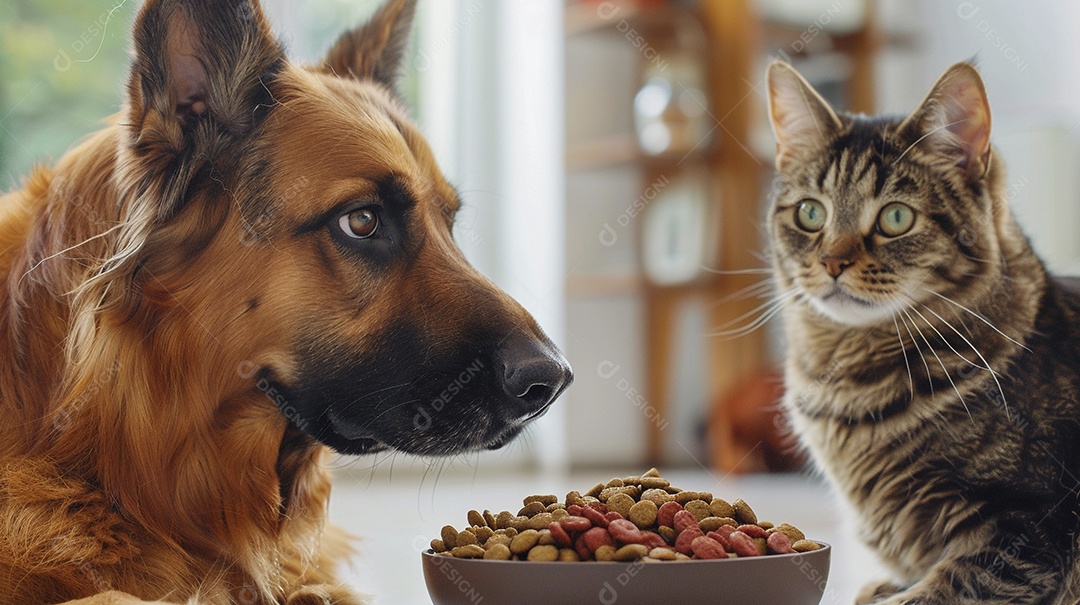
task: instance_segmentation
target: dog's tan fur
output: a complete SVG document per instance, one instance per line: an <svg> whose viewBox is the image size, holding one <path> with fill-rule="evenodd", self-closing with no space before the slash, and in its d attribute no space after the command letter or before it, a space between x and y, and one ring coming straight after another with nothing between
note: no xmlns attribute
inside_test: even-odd
<svg viewBox="0 0 1080 605"><path fill-rule="evenodd" d="M207 603L361 603L361 599L338 585L334 572L349 550L337 533L324 530L331 483L324 465L329 450L292 425L270 396L256 388L252 368L268 368L285 382L298 372L295 346L300 336L327 348L374 346L380 327L402 313L420 317L437 344L460 338L463 310L482 305L529 330L538 330L527 313L468 266L450 236L458 199L398 101L391 84L413 9L412 0L391 0L368 25L343 36L322 65L306 68L285 63L257 4L244 1L148 0L136 26L136 55L127 109L106 128L70 151L55 167L36 170L23 189L0 198L0 465L0 605L76 602L97 605L154 600ZM369 195L373 178L392 173L417 200L424 237L411 263L385 272L348 260L325 238L297 229L341 200ZM214 36L239 42L213 57ZM219 20L239 30L211 32Z"/></svg>

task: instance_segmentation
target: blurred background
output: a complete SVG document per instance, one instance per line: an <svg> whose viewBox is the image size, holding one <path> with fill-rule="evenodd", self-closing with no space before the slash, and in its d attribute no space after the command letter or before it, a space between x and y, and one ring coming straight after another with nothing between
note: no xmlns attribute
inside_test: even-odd
<svg viewBox="0 0 1080 605"><path fill-rule="evenodd" d="M776 405L782 345L765 274L763 210L771 188L773 146L763 91L765 67L775 58L791 62L837 107L858 112L906 113L914 109L941 72L953 62L975 58L986 81L993 110L994 140L1007 160L1010 201L1039 253L1058 273L1080 269L1080 165L1077 148L1080 107L1080 41L1071 29L1080 21L1080 5L1064 0L1034 2L926 0L422 0L404 92L448 177L462 191L465 207L456 231L459 243L473 263L524 304L565 350L578 376L572 390L525 437L501 452L434 461L395 456L337 462L346 483L341 502L376 498L416 500L417 520L391 537L408 550L470 507L508 508L532 486L586 488L612 469L676 468L690 488L795 496L800 505L781 507L828 537L842 524L825 491L793 448ZM0 187L10 191L35 162L50 162L119 108L128 60L130 23L139 5L133 0L0 0ZM263 0L293 58L314 63L345 25L359 23L374 10L377 0ZM857 545L838 552L830 598L841 603L869 571ZM413 568L398 585L384 574L363 572L361 580L410 602L418 581ZM347 503L334 514L354 531L378 537L391 530L348 514ZM510 497L510 502L475 503L480 493Z"/></svg>

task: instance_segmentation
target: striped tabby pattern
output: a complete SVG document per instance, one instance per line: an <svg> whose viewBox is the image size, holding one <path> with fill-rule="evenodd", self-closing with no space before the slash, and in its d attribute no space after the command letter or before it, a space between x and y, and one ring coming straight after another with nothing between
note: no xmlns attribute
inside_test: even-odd
<svg viewBox="0 0 1080 605"><path fill-rule="evenodd" d="M770 114L778 144L779 184L770 213L773 268L784 310L787 347L785 403L802 442L855 513L859 533L896 575L892 581L867 586L858 603L941 605L984 603L1080 604L1077 557L1080 495L1080 297L1048 275L1006 206L1006 174L990 142L990 111L981 78L969 63L948 69L913 115L898 119L837 114L790 66L777 62L768 71Z"/></svg>

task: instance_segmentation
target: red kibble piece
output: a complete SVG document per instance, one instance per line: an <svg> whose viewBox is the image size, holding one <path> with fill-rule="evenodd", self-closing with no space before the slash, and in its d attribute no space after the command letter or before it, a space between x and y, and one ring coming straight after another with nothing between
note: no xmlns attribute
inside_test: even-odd
<svg viewBox="0 0 1080 605"><path fill-rule="evenodd" d="M736 528L736 531L740 531L748 535L752 538L767 538L768 535L766 530L756 525L741 525Z"/></svg>
<svg viewBox="0 0 1080 605"><path fill-rule="evenodd" d="M606 514L609 510L606 504L599 502L591 502L588 504L588 508L591 508L602 514Z"/></svg>
<svg viewBox="0 0 1080 605"><path fill-rule="evenodd" d="M573 533L586 531L593 526L592 522L587 518L580 516L570 515L572 516L565 517L558 522L565 531Z"/></svg>
<svg viewBox="0 0 1080 605"><path fill-rule="evenodd" d="M606 518L605 514L591 507L585 507L582 511L582 516L589 520L594 526L606 528L609 524L610 520Z"/></svg>
<svg viewBox="0 0 1080 605"><path fill-rule="evenodd" d="M670 547L664 538L658 534L650 531L641 531L641 541L636 543L642 544L650 548L650 550L656 548L668 548Z"/></svg>
<svg viewBox="0 0 1080 605"><path fill-rule="evenodd" d="M557 544L563 548L569 548L573 543L571 537L559 522L552 522L548 528Z"/></svg>
<svg viewBox="0 0 1080 605"><path fill-rule="evenodd" d="M590 552L593 553L601 546L608 545L615 546L614 541L606 528L598 527L593 527L583 534L584 541Z"/></svg>
<svg viewBox="0 0 1080 605"><path fill-rule="evenodd" d="M717 531L707 533L707 537L716 541L722 545L726 550L732 550L730 544L727 537L730 533L726 534L721 533Z"/></svg>
<svg viewBox="0 0 1080 605"><path fill-rule="evenodd" d="M574 540L574 549L583 562L592 558L592 552L588 547L583 533Z"/></svg>
<svg viewBox="0 0 1080 605"><path fill-rule="evenodd" d="M681 533L691 528L698 528L698 521L696 517L692 512L685 510L680 510L673 516L674 528L677 532Z"/></svg>
<svg viewBox="0 0 1080 605"><path fill-rule="evenodd" d="M707 537L697 537L692 542L691 549L695 557L699 559L725 559L729 557L720 543Z"/></svg>
<svg viewBox="0 0 1080 605"><path fill-rule="evenodd" d="M689 556L693 555L692 544L695 539L699 537L705 537L702 531L696 526L680 533L677 538L674 547L677 552Z"/></svg>
<svg viewBox="0 0 1080 605"><path fill-rule="evenodd" d="M610 511L605 514L605 517L611 521L624 519L623 515L616 511Z"/></svg>
<svg viewBox="0 0 1080 605"><path fill-rule="evenodd" d="M736 529L729 525L723 525L718 528L715 533L717 533L725 537L729 537Z"/></svg>
<svg viewBox="0 0 1080 605"><path fill-rule="evenodd" d="M761 556L761 552L751 536L739 531L734 531L727 537L732 550L741 557Z"/></svg>
<svg viewBox="0 0 1080 605"><path fill-rule="evenodd" d="M584 507L578 504L575 504L567 506L567 512L572 516L582 516L582 511Z"/></svg>
<svg viewBox="0 0 1080 605"><path fill-rule="evenodd" d="M767 548L770 553L777 554L791 554L796 552L792 547L790 538L786 535L780 532L775 532L768 535L767 542Z"/></svg>
<svg viewBox="0 0 1080 605"><path fill-rule="evenodd" d="M614 539L624 543L639 543L641 530L629 520L621 519L611 521L608 527L610 534Z"/></svg>
<svg viewBox="0 0 1080 605"><path fill-rule="evenodd" d="M660 525L670 527L674 527L674 515L678 512L683 510L683 507L677 502L673 501L669 501L660 506L657 513L657 524Z"/></svg>

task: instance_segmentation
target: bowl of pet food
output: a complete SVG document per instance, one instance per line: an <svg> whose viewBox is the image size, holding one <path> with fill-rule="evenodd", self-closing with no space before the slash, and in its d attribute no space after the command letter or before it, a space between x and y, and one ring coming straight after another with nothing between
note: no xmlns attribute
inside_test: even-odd
<svg viewBox="0 0 1080 605"><path fill-rule="evenodd" d="M829 573L831 547L809 539L795 526L759 520L753 509L743 500L727 501L712 494L675 488L654 469L638 477L615 478L583 493L572 491L563 500L554 495L527 496L518 512L469 511L464 529L446 526L422 556L425 579L434 605L550 605L554 603L641 605L723 602L727 605L759 605L767 602L788 605L819 605Z"/></svg>

